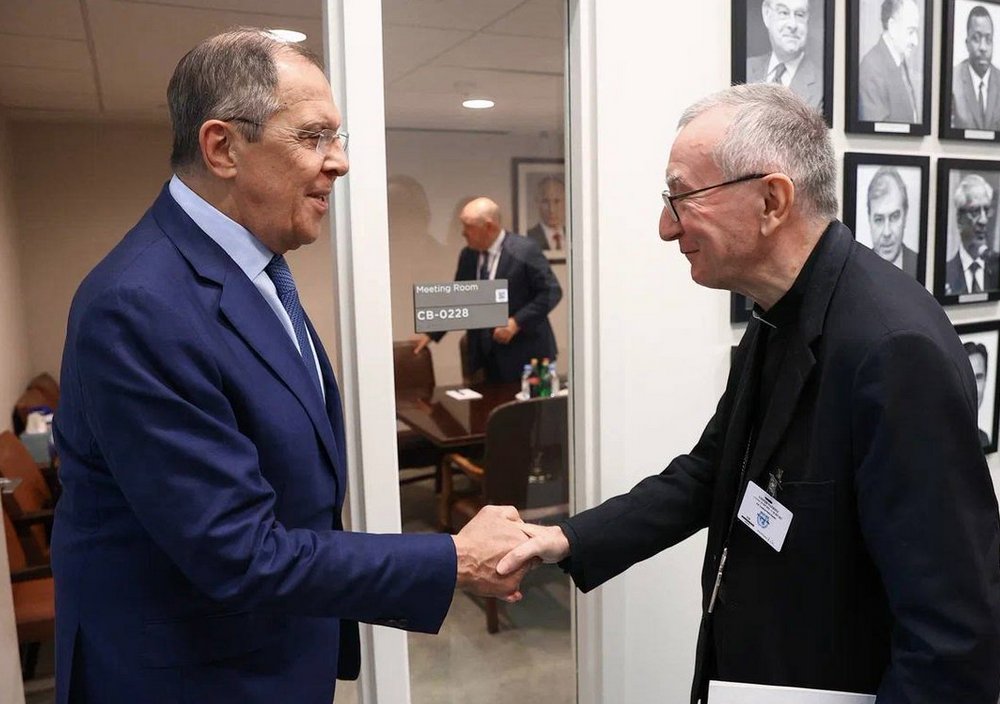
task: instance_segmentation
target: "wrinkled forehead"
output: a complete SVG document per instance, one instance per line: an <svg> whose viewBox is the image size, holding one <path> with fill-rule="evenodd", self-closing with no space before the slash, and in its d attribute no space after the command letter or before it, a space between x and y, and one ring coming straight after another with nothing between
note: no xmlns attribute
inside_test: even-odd
<svg viewBox="0 0 1000 704"><path fill-rule="evenodd" d="M783 11L798 14L808 14L809 6L809 0L765 0L765 7L769 6L774 11Z"/></svg>
<svg viewBox="0 0 1000 704"><path fill-rule="evenodd" d="M682 128L677 134L671 148L666 174L667 185L674 192L679 192L675 186L691 187L700 178L720 176L721 171L713 158L716 148L725 135L734 114L733 108L715 107L700 115Z"/></svg>

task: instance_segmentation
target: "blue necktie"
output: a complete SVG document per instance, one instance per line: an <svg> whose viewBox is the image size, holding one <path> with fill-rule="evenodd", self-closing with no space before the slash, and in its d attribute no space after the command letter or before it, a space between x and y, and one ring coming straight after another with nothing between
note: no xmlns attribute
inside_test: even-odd
<svg viewBox="0 0 1000 704"><path fill-rule="evenodd" d="M305 322L305 315L300 303L293 277L287 264L282 255L275 255L266 267L265 271L274 284L279 298L291 321L298 344L302 360L310 377L322 395L319 377L306 329Z"/></svg>

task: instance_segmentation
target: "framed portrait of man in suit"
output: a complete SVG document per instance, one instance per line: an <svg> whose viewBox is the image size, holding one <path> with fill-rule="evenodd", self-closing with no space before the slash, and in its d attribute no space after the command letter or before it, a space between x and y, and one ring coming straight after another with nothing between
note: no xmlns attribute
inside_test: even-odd
<svg viewBox="0 0 1000 704"><path fill-rule="evenodd" d="M1000 69L994 52L995 30L1000 24L1000 0L945 0L944 9L943 51L941 72L942 86L940 105L939 134L942 138L974 141L1000 141Z"/></svg>
<svg viewBox="0 0 1000 704"><path fill-rule="evenodd" d="M1000 321L957 325L956 330L968 356L976 382L978 403L978 425L980 442L987 454L996 452L998 448L998 427L1000 427L1000 407L997 396L999 375L998 356L1000 352Z"/></svg>
<svg viewBox="0 0 1000 704"><path fill-rule="evenodd" d="M1000 232L998 232L997 199L1000 186L1000 161L993 161L943 158L938 160L937 195L937 228L935 258L934 294L942 304L967 304L1000 299Z"/></svg>
<svg viewBox="0 0 1000 704"><path fill-rule="evenodd" d="M547 158L513 158L512 166L513 231L536 242L551 263L565 263L569 242L564 160Z"/></svg>
<svg viewBox="0 0 1000 704"><path fill-rule="evenodd" d="M931 89L932 0L847 0L847 19L846 132L875 133L889 135L926 135L930 133Z"/></svg>
<svg viewBox="0 0 1000 704"><path fill-rule="evenodd" d="M827 123L832 126L833 72L834 0L732 0L732 83L779 83L789 88L822 113Z"/></svg>
<svg viewBox="0 0 1000 704"><path fill-rule="evenodd" d="M878 255L924 284L926 268L929 158L920 156L847 152L844 156L843 222L854 232L857 241L869 247Z"/></svg>

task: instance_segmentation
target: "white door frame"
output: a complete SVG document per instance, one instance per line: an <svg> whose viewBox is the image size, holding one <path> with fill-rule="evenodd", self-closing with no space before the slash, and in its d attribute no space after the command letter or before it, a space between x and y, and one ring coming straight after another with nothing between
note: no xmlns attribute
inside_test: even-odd
<svg viewBox="0 0 1000 704"><path fill-rule="evenodd" d="M352 530L397 533L400 529L400 505L396 457L389 263L381 3L370 0L324 0L324 46L333 93L351 137L352 162L349 177L335 182L332 248L335 264L333 294L337 297L339 376L344 402L350 488L349 503ZM567 135L571 202L570 211L573 255L570 259L572 387L574 498L577 509L595 505L600 494L598 465L598 311L596 214L597 136L595 96L595 0L567 0L569 26L567 100L570 128ZM405 632L362 625L360 699L363 704L408 704L410 700L408 651ZM579 704L602 703L601 595L574 600L574 629Z"/></svg>

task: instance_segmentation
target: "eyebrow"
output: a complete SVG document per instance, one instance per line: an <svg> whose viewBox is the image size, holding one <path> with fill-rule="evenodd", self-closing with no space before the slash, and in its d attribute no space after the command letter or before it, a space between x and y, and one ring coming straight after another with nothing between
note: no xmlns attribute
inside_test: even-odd
<svg viewBox="0 0 1000 704"><path fill-rule="evenodd" d="M666 179L666 185L671 192L678 190L678 187L683 187L686 183L682 177L676 174L667 174Z"/></svg>

